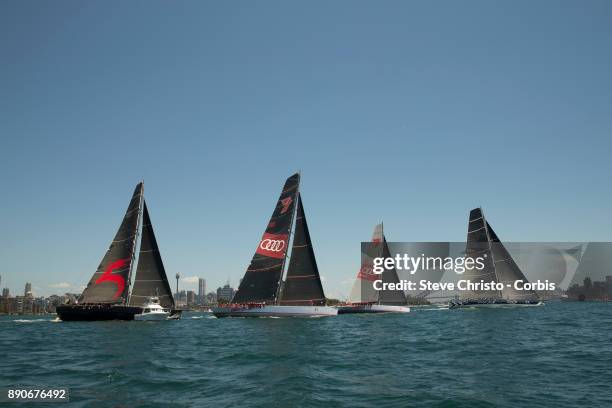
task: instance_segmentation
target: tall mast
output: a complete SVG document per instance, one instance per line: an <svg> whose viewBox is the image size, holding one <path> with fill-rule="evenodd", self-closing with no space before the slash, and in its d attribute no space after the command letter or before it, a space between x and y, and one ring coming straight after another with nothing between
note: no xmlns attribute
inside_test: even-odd
<svg viewBox="0 0 612 408"><path fill-rule="evenodd" d="M127 282L128 286L128 297L124 300L124 304L128 305L131 297L132 281L132 273L134 268L136 253L136 247L138 246L139 232L141 227L142 219L142 210L144 199L144 180L141 180L142 186L141 193L139 201L138 214L138 218L135 238L134 243L132 250L131 259Z"/></svg>
<svg viewBox="0 0 612 408"><path fill-rule="evenodd" d="M296 192L294 196L296 201L292 212L292 216L290 225L289 230L289 235L287 241L287 250L283 259L279 280L275 297L275 304L278 304L279 299L280 299L282 283L286 274L285 268L286 262L289 257L289 251L292 247L293 238L292 237L292 233L294 228L294 224L296 216L298 204L299 191L301 180L301 171L298 171L299 178L298 185Z"/></svg>
<svg viewBox="0 0 612 408"><path fill-rule="evenodd" d="M384 228L384 223L385 222L381 221L381 240L380 244L381 246L381 250L380 254L383 259L385 255L384 250L385 241ZM377 295L378 301L377 299L377 304L381 304L381 295L380 291L377 291ZM381 277L382 279L382 274Z"/></svg>

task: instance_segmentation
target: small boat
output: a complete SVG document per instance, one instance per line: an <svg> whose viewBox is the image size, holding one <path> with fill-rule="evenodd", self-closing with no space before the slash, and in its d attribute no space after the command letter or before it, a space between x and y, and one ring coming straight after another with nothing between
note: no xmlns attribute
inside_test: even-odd
<svg viewBox="0 0 612 408"><path fill-rule="evenodd" d="M465 253L467 257L475 258L479 257L483 258L484 267L480 269L474 267L466 269L462 278L475 282L482 281L500 283L504 284L502 290L478 290L462 291L458 297L449 301L449 309L468 308L506 308L540 306L544 304L534 290L526 290L520 291L514 288L514 281L521 280L527 284L527 279L517 264L502 243L486 219L481 208L471 209L468 226L468 233Z"/></svg>
<svg viewBox="0 0 612 408"><path fill-rule="evenodd" d="M228 317L312 317L335 316L339 312L335 308L326 306L326 301L306 220L305 213L299 188L300 174L296 173L287 179L277 202L272 216L260 241L250 264L230 305L213 307L212 312L217 318ZM294 232L290 257L288 252L292 231Z"/></svg>
<svg viewBox="0 0 612 408"><path fill-rule="evenodd" d="M352 288L349 297L349 302L343 305L337 306L338 314L381 313L409 313L410 309L407 305L407 299L403 290L375 290L373 284L375 280L382 280L383 283L399 283L399 278L396 269L386 269L381 275L373 274L373 258L378 257L390 257L390 251L384 234L383 225L382 223L375 226L371 242L362 246L362 264Z"/></svg>
<svg viewBox="0 0 612 408"><path fill-rule="evenodd" d="M156 240L144 195L144 186L142 182L136 186L123 220L115 236L93 276L76 303L61 305L57 307L56 311L59 318L64 321L134 320L135 316L142 313L145 304L152 295L156 294L161 307L170 310L172 315L180 317L180 311L174 311L175 304ZM137 266L134 268L139 233L141 237ZM135 278L132 286L130 281L135 268Z"/></svg>
<svg viewBox="0 0 612 408"><path fill-rule="evenodd" d="M150 298L143 306L143 309L141 313L134 316L134 320L143 321L154 321L165 320L170 317L170 311L162 307L159 302L159 298L155 296Z"/></svg>

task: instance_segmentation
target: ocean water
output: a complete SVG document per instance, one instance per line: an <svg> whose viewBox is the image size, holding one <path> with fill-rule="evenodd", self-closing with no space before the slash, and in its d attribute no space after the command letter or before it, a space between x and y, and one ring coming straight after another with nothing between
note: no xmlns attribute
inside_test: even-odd
<svg viewBox="0 0 612 408"><path fill-rule="evenodd" d="M181 321L151 322L55 322L52 317L0 317L0 388L20 386L70 388L70 402L57 404L66 407L227 407L232 406L281 407L539 407L612 406L612 303L581 303L551 302L543 307L493 310L450 310L431 307L405 315L347 315L330 318L217 319L207 314L186 314Z"/></svg>

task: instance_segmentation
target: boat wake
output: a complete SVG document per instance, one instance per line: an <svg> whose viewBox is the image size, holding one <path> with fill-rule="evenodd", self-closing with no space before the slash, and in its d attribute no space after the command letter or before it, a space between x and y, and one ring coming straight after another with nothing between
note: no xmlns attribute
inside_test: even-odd
<svg viewBox="0 0 612 408"><path fill-rule="evenodd" d="M449 307L447 306L445 307L440 307L430 308L426 308L416 309L419 311L436 311L449 310Z"/></svg>
<svg viewBox="0 0 612 408"><path fill-rule="evenodd" d="M18 319L12 320L12 322L21 323L31 323L50 322L55 322L60 320L56 318L57 319Z"/></svg>

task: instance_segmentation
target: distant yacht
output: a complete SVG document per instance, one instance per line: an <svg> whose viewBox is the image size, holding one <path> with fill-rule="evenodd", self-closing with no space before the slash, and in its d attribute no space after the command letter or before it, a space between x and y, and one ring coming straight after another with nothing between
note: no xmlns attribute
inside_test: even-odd
<svg viewBox="0 0 612 408"><path fill-rule="evenodd" d="M144 196L144 187L142 181L136 187L122 222L110 246L96 271L76 303L58 306L56 311L60 320L133 320L135 315L140 314L151 296L157 296L160 307L172 311L175 305L154 233ZM138 238L140 228L142 235L138 260L133 287L130 294L130 288ZM173 311L172 315L176 317L180 316L180 311Z"/></svg>
<svg viewBox="0 0 612 408"><path fill-rule="evenodd" d="M521 280L527 284L527 279L489 224L484 215L481 208L477 208L470 211L465 256L474 258L483 257L484 268L480 269L475 268L467 269L461 278L475 282L481 281L503 283L503 290L462 291L458 298L449 301L449 308L466 308L481 307L488 308L538 306L543 304L534 290L518 290L514 288L514 281Z"/></svg>
<svg viewBox="0 0 612 408"><path fill-rule="evenodd" d="M299 188L300 174L296 173L287 179L270 220L249 266L230 305L211 308L215 317L279 317L283 316L306 317L333 316L337 314L337 309L325 305L326 300L323 290L309 233ZM292 229L294 233L290 255L288 251ZM283 271L286 275L283 282Z"/></svg>
<svg viewBox="0 0 612 408"><path fill-rule="evenodd" d="M365 250L373 252L370 254L362 254L363 261L351 291L348 304L337 307L339 314L360 313L406 313L410 312L404 292L399 290L382 290L378 291L374 289L373 284L374 280L382 280L383 283L398 283L399 279L396 269L386 270L381 274L373 274L373 257L391 257L390 253L383 229L382 223L375 226L372 238L372 244L366 246Z"/></svg>

